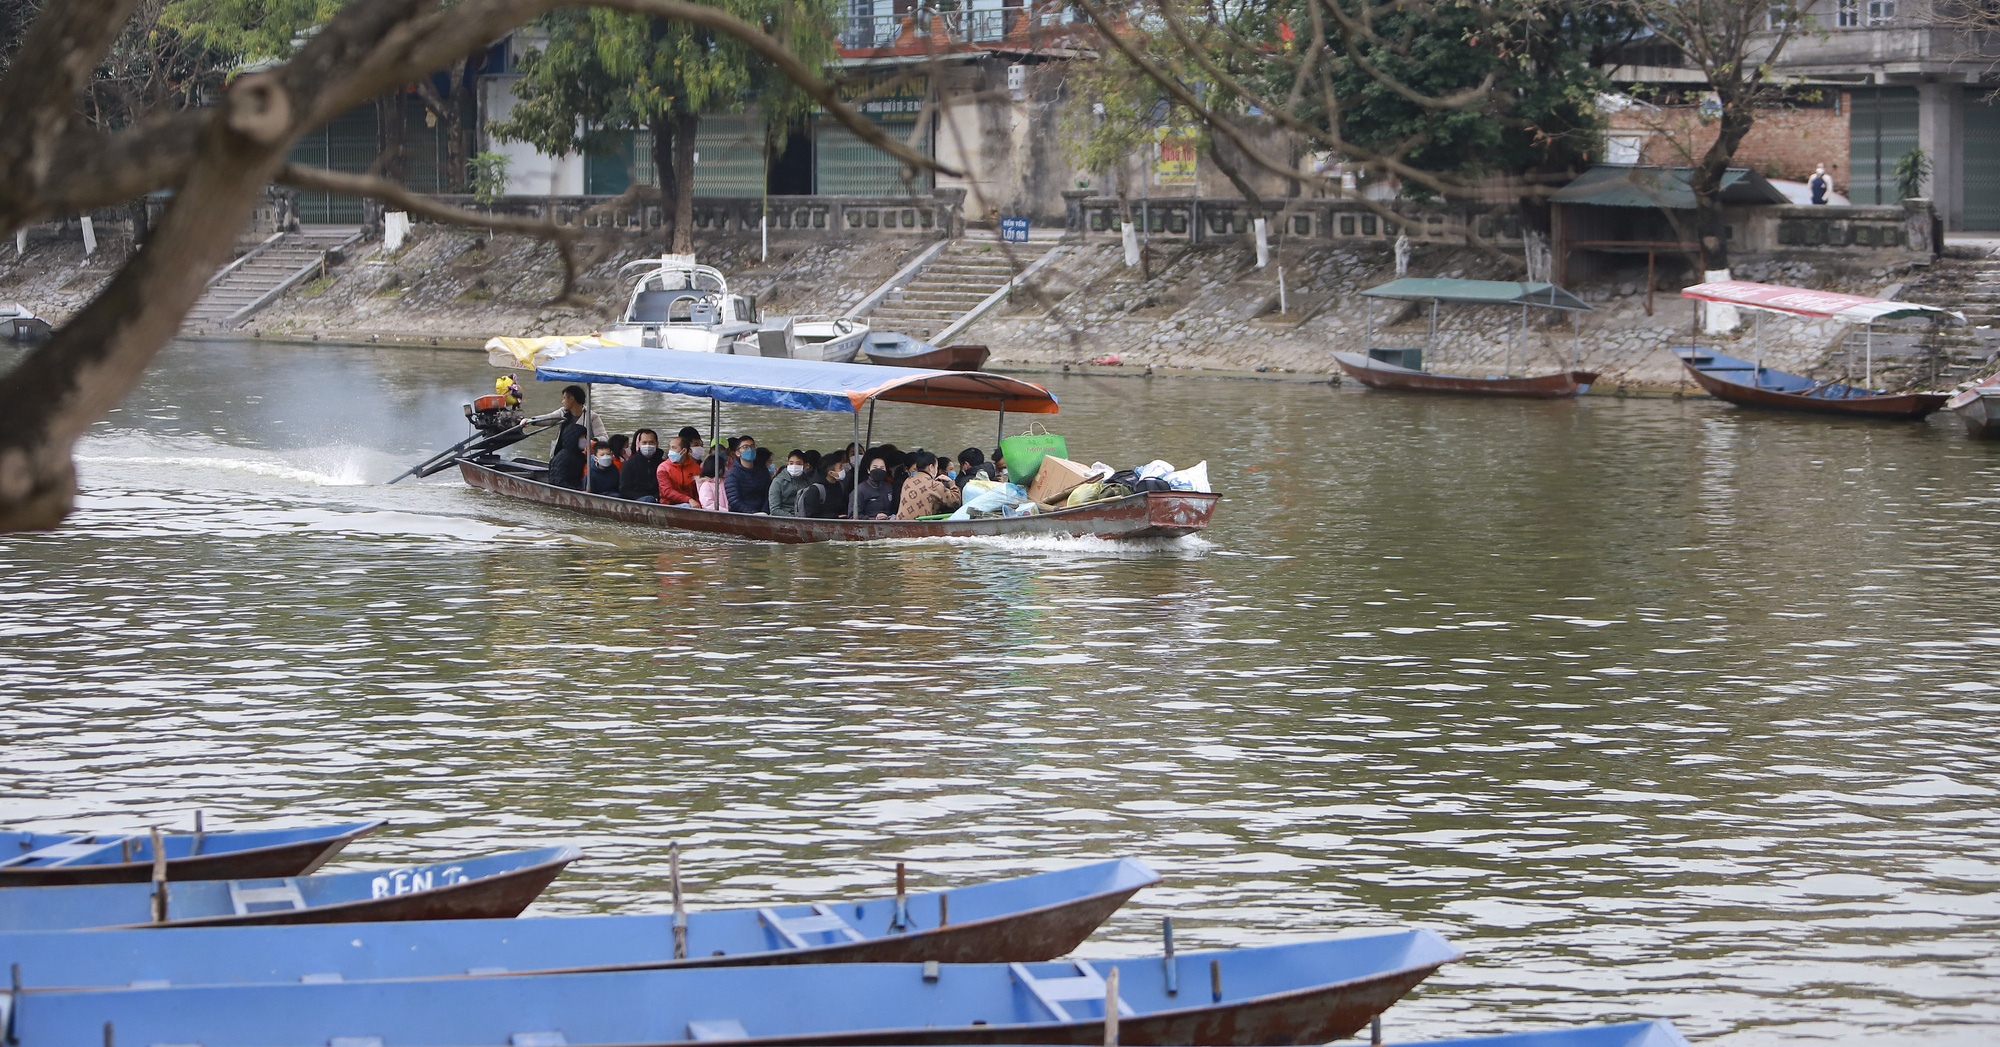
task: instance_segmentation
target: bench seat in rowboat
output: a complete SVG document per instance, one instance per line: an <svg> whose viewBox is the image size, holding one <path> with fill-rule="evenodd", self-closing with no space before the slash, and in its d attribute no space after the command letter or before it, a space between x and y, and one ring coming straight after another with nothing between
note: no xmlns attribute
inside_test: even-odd
<svg viewBox="0 0 2000 1047"><path fill-rule="evenodd" d="M163 835L168 880L186 880L298 876L314 871L351 841L385 824L380 820L340 825ZM73 835L22 832L0 833L0 887L139 882L151 879L154 858L149 833Z"/></svg>
<svg viewBox="0 0 2000 1047"><path fill-rule="evenodd" d="M836 962L993 962L1046 960L1069 953L1138 890L1158 882L1158 875L1136 860L1120 860L906 896L901 929L894 897L688 912L686 958L675 959L672 915L660 914L288 926L101 931L86 936L63 931L0 933L0 964L15 964L26 990L171 984L176 986L502 975L683 966Z"/></svg>
<svg viewBox="0 0 2000 1047"><path fill-rule="evenodd" d="M454 862L370 871L279 878L166 882L165 922L158 920L157 885L152 883L0 888L0 932L125 927L203 926L497 917L517 916L580 851L572 847L556 847L500 854Z"/></svg>
<svg viewBox="0 0 2000 1047"><path fill-rule="evenodd" d="M820 1044L1102 1044L1107 976L1118 971L1119 1041L1128 1045L1321 1043L1355 1033L1460 951L1432 932L1413 930L1249 949L1134 959L1001 964L812 964L453 979L32 993L13 1002L17 1047L175 1044L208 1047L361 1047L510 1047L514 1045L632 1045L700 1042Z"/></svg>

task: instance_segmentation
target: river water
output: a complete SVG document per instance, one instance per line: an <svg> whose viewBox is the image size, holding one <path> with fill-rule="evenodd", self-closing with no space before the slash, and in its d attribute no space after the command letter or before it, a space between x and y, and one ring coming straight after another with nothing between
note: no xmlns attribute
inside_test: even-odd
<svg viewBox="0 0 2000 1047"><path fill-rule="evenodd" d="M1391 1040L1516 1030L1572 1021L1667 1017L1706 1043L2000 1042L2000 632L1987 597L2000 540L2000 447L1969 444L1947 420L1899 426L1747 414L1709 402L1486 403L1284 383L1050 376L1074 458L1207 461L1226 499L1206 537L1128 548L1093 541L1005 540L789 548L663 535L503 502L445 476L387 487L380 482L464 433L460 405L495 376L477 353L181 343L79 449L85 496L60 533L0 537L0 822L52 829L273 820L392 819L346 854L364 866L568 840L587 852L532 910L552 914L663 909L668 841L683 843L696 906L887 890L897 859L930 887L1119 855L1138 855L1165 874L1084 946L1087 956L1156 952L1159 917L1172 914L1182 948L1240 946L1415 924L1442 932L1468 952L1387 1015ZM893 406L876 418L876 438L949 450L993 443L992 416ZM842 419L731 407L724 426L778 448L842 444ZM618 428L706 423L707 405L615 389L600 404Z"/></svg>

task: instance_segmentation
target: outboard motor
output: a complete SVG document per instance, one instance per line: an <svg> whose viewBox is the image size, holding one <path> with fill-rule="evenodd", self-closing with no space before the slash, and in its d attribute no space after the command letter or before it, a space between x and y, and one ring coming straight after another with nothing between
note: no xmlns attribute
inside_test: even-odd
<svg viewBox="0 0 2000 1047"><path fill-rule="evenodd" d="M463 407L466 417L475 430L488 437L518 426L522 419L518 398L503 394L492 394L479 397Z"/></svg>

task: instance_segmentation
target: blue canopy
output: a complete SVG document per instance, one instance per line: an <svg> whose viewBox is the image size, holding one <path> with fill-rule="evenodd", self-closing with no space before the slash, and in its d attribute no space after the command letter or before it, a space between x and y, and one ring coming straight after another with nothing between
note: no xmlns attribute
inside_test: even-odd
<svg viewBox="0 0 2000 1047"><path fill-rule="evenodd" d="M539 367L535 375L540 381L612 384L738 403L793 409L857 413L863 404L876 400L981 410L1052 414L1059 410L1055 396L1042 386L998 374L747 356L627 346L603 346L584 349Z"/></svg>

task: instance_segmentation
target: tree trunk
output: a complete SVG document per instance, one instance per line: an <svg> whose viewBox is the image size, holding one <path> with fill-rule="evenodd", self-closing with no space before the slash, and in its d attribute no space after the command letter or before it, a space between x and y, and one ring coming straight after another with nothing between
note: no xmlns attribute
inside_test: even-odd
<svg viewBox="0 0 2000 1047"><path fill-rule="evenodd" d="M75 442L136 385L155 354L175 333L212 274L230 258L238 234L293 141L285 127L272 132L261 114L284 109L284 89L262 73L240 79L207 124L195 161L149 239L101 293L0 380L0 398L11 405L9 424L0 428L0 531L49 529L59 525L75 505L75 475L71 457ZM251 132L237 130L239 119Z"/></svg>
<svg viewBox="0 0 2000 1047"><path fill-rule="evenodd" d="M696 144L699 114L675 113L655 117L650 125L653 136L653 154L670 253L691 255L694 251L692 236L692 214Z"/></svg>
<svg viewBox="0 0 2000 1047"><path fill-rule="evenodd" d="M400 92L390 92L376 98L378 141L378 156L373 166L379 176L402 185L405 178L405 124Z"/></svg>
<svg viewBox="0 0 2000 1047"><path fill-rule="evenodd" d="M1722 181L1736 150L1754 124L1753 99L1747 93L1724 99L1717 137L1693 167L1689 184L1695 199L1695 234L1700 247L1702 269L1706 272L1729 269L1729 249L1726 218L1720 199Z"/></svg>
<svg viewBox="0 0 2000 1047"><path fill-rule="evenodd" d="M445 147L445 169L441 177L443 193L463 192L469 185L469 152L466 129L462 118L465 93L465 76L468 60L463 58L445 71L448 78L447 92L439 93L433 80L427 76L416 83L418 95L427 108L437 119Z"/></svg>
<svg viewBox="0 0 2000 1047"><path fill-rule="evenodd" d="M1266 206L1254 189L1242 176L1237 166L1225 158L1219 149L1216 139L1211 137L1207 151L1210 158L1250 206L1253 218L1268 216Z"/></svg>

